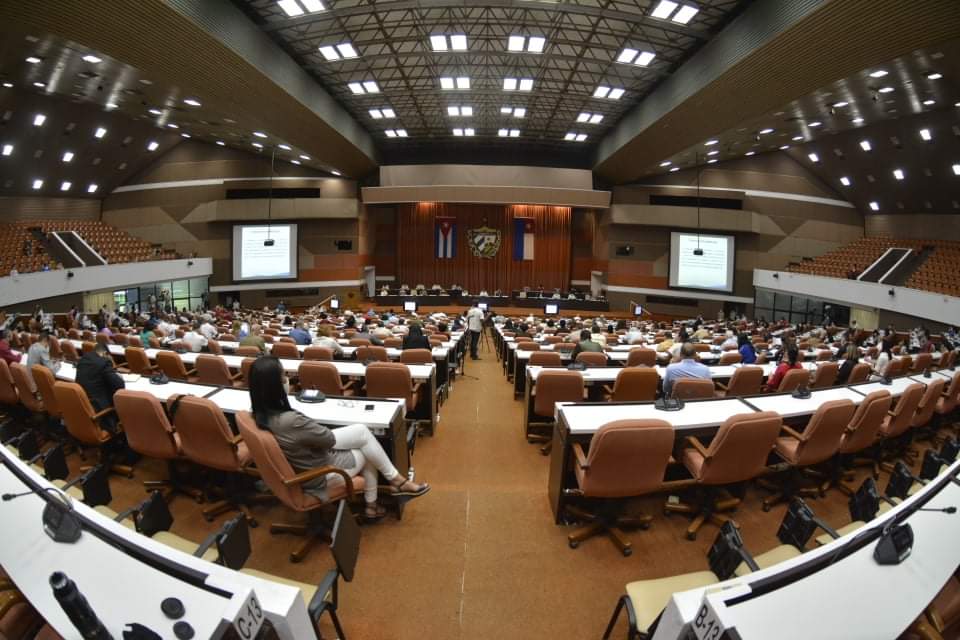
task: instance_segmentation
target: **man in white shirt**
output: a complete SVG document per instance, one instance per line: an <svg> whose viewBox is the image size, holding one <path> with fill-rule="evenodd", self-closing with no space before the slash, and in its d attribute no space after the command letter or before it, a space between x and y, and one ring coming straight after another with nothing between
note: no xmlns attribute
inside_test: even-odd
<svg viewBox="0 0 960 640"><path fill-rule="evenodd" d="M484 312L478 306L475 302L467 314L467 327L470 332L470 345L471 359L475 360L479 360L478 351L478 344L480 335L483 329Z"/></svg>
<svg viewBox="0 0 960 640"><path fill-rule="evenodd" d="M181 339L181 343L192 352L197 353L207 346L208 340L202 333L202 328L199 322L195 321L191 331L185 333Z"/></svg>
<svg viewBox="0 0 960 640"><path fill-rule="evenodd" d="M202 323L199 328L199 332L206 340L217 339L218 333L217 329L212 324L209 320Z"/></svg>

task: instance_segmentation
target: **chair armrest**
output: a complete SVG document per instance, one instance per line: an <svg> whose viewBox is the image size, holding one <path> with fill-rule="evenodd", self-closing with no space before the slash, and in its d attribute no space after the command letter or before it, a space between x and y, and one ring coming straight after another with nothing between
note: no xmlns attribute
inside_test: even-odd
<svg viewBox="0 0 960 640"><path fill-rule="evenodd" d="M342 389L346 390L350 388L360 390L360 384L357 379L350 379L344 384L342 384Z"/></svg>
<svg viewBox="0 0 960 640"><path fill-rule="evenodd" d="M574 455L576 459L576 463L580 468L585 470L590 468L584 451L580 443L574 443L572 447Z"/></svg>
<svg viewBox="0 0 960 640"><path fill-rule="evenodd" d="M895 412L891 411L888 410L887 415L890 417L896 417L897 414Z"/></svg>
<svg viewBox="0 0 960 640"><path fill-rule="evenodd" d="M803 440L802 434L801 434L790 427L786 425L781 425L782 431L786 433L792 437L798 440Z"/></svg>
<svg viewBox="0 0 960 640"><path fill-rule="evenodd" d="M418 382L414 384L410 392L414 395L415 395L419 392L423 385L423 383L422 382Z"/></svg>
<svg viewBox="0 0 960 640"><path fill-rule="evenodd" d="M114 407L108 407L96 413L91 416L94 420L98 420L98 419L115 411Z"/></svg>
<svg viewBox="0 0 960 640"><path fill-rule="evenodd" d="M614 392L613 388L609 385L603 385L602 388L603 392L611 396L615 393Z"/></svg>
<svg viewBox="0 0 960 640"><path fill-rule="evenodd" d="M214 531L207 535L192 554L194 557L201 558L215 543L218 537L221 533L222 529Z"/></svg>
<svg viewBox="0 0 960 640"><path fill-rule="evenodd" d="M187 376L195 376L196 374L196 368L187 370Z"/></svg>
<svg viewBox="0 0 960 640"><path fill-rule="evenodd" d="M723 383L717 381L717 382L714 383L717 390L727 391L728 390L728 386L723 384Z"/></svg>
<svg viewBox="0 0 960 640"><path fill-rule="evenodd" d="M348 496L347 500L352 500L354 495L352 478L343 469L330 465L316 468L298 474L293 477L284 480L284 486L291 486L299 485L331 473L335 473L341 476L344 481Z"/></svg>
<svg viewBox="0 0 960 640"><path fill-rule="evenodd" d="M315 625L331 603L327 598L339 577L339 572L335 568L327 572L318 584L314 594L307 606L309 616L311 620Z"/></svg>
<svg viewBox="0 0 960 640"><path fill-rule="evenodd" d="M242 372L238 372L235 374L230 375L230 379L233 380L238 380L242 379L243 375Z"/></svg>
<svg viewBox="0 0 960 640"><path fill-rule="evenodd" d="M708 455L708 451L696 437L692 436L687 436L684 440L688 443L702 455L706 458Z"/></svg>

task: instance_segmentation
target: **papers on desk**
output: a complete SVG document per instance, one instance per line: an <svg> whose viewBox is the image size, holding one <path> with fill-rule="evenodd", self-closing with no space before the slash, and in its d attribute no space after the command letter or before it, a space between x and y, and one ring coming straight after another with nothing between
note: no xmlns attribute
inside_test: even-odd
<svg viewBox="0 0 960 640"><path fill-rule="evenodd" d="M142 375L136 374L129 373L131 374L122 374L121 377L126 384L134 383L140 380L141 376Z"/></svg>

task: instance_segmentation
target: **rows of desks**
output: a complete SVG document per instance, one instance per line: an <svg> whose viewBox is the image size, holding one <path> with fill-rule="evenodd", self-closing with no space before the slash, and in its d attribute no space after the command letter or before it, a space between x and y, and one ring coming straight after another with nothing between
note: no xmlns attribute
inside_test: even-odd
<svg viewBox="0 0 960 640"><path fill-rule="evenodd" d="M556 409L556 422L553 429L548 493L555 520L559 525L566 499L563 490L577 487L573 472L571 448L574 442L587 443L601 426L612 421L626 419L662 419L673 425L679 443L687 436L710 436L729 416L766 410L775 411L785 418L799 418L814 414L822 403L833 400L849 399L858 405L870 392L887 389L894 397L900 396L912 384L927 384L934 376L948 381L960 372L939 371L933 373L931 379L920 376L910 376L893 379L890 385L872 382L812 391L810 398L798 399L788 393L706 400L686 401L681 410L667 411L657 409L654 403L558 403Z"/></svg>

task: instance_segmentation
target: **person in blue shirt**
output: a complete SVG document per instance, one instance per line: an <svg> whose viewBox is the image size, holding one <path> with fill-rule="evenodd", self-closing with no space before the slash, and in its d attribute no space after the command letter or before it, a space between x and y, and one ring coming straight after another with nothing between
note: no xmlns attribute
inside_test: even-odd
<svg viewBox="0 0 960 640"><path fill-rule="evenodd" d="M306 330L303 322L297 322L294 328L289 333L289 337L294 340L295 343L299 345L308 345L312 344L312 337L308 331Z"/></svg>
<svg viewBox="0 0 960 640"><path fill-rule="evenodd" d="M741 362L744 364L753 364L756 362L757 356L753 346L748 335L745 332L740 334L738 338L739 352L741 356Z"/></svg>
<svg viewBox="0 0 960 640"><path fill-rule="evenodd" d="M680 362L673 363L667 366L664 377L663 384L663 390L665 397L671 394L673 383L680 378L697 378L709 380L711 379L710 371L708 367L695 359L696 355L696 350L691 343L684 343L681 348L680 353L682 358Z"/></svg>

